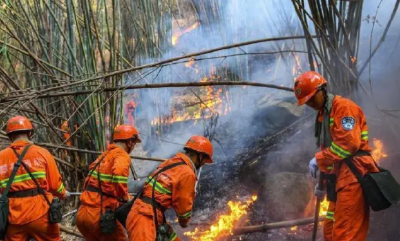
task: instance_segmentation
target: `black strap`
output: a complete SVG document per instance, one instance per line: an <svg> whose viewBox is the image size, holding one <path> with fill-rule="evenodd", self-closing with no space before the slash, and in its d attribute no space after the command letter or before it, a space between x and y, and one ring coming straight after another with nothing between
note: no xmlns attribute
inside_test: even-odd
<svg viewBox="0 0 400 241"><path fill-rule="evenodd" d="M158 231L158 222L156 209L157 207L153 204L156 202L155 197L155 189L156 183L158 179L159 174L180 165L186 165L186 163L184 162L177 162L179 163L174 163L163 168L162 168L158 171L152 176L152 180L150 180L154 182L152 190L152 200L153 206L152 204L153 209L156 232L157 233ZM165 215L163 215L164 223L166 222L165 217Z"/></svg>
<svg viewBox="0 0 400 241"><path fill-rule="evenodd" d="M92 192L98 193L101 194L101 190L98 188L88 185L86 188L87 191ZM103 192L103 195L111 198L118 199L117 197Z"/></svg>
<svg viewBox="0 0 400 241"><path fill-rule="evenodd" d="M38 193L43 195L45 199L49 206L51 205L51 204L46 195L44 191L40 186L35 178L32 174L29 169L24 162L21 162L22 165L29 175L37 187ZM14 152L17 157L20 158L20 156L16 150L14 148L13 150Z"/></svg>
<svg viewBox="0 0 400 241"><path fill-rule="evenodd" d="M98 186L99 184L98 192L100 195L100 216L103 215L102 210L103 199L103 195L105 195L102 190L100 176L100 165L101 163L107 155L108 153L108 151L106 151L93 168L89 174L90 178L91 177L93 173L97 166L98 169L97 172Z"/></svg>
<svg viewBox="0 0 400 241"><path fill-rule="evenodd" d="M13 182L16 175L16 173L20 166L23 158L30 147L32 145L27 145L20 156L17 156L18 158L17 162L14 165L13 170L9 179L7 183L7 185L5 189L0 198L1 200L5 200L6 199L9 192L10 187ZM12 150L14 150L13 147Z"/></svg>
<svg viewBox="0 0 400 241"><path fill-rule="evenodd" d="M36 196L40 194L37 189L31 189L29 190L19 191L13 192L9 192L7 196L10 198L18 198L31 197Z"/></svg>
<svg viewBox="0 0 400 241"><path fill-rule="evenodd" d="M347 164L349 168L356 177L359 182L362 183L363 183L363 177L356 167L355 166L353 162L353 157L356 156L370 156L372 155L368 152L361 150L359 150L353 155L344 159L345 163Z"/></svg>
<svg viewBox="0 0 400 241"><path fill-rule="evenodd" d="M160 211L164 212L165 210L165 209L159 202L155 201L152 200L154 199L145 196L141 196L140 199L144 202L148 204L156 206L156 209L157 207Z"/></svg>

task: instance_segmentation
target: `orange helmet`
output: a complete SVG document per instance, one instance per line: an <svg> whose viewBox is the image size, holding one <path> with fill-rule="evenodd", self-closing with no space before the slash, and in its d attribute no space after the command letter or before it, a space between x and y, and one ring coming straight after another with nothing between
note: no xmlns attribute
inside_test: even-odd
<svg viewBox="0 0 400 241"><path fill-rule="evenodd" d="M135 139L139 144L141 141L141 139L139 137L138 131L137 130L134 126L130 125L119 125L114 129L113 140L114 141L128 140Z"/></svg>
<svg viewBox="0 0 400 241"><path fill-rule="evenodd" d="M31 131L34 129L32 124L29 119L23 116L16 116L9 119L6 126L6 133L9 134L13 132L22 131Z"/></svg>
<svg viewBox="0 0 400 241"><path fill-rule="evenodd" d="M205 160L206 163L213 163L212 157L213 155L213 147L210 141L206 138L202 136L192 136L188 141L185 146L184 149L189 149L197 152L206 154L208 156Z"/></svg>
<svg viewBox="0 0 400 241"><path fill-rule="evenodd" d="M320 89L320 87L327 83L327 82L324 77L323 77L319 74L313 71L307 71L299 76L295 81L294 85L294 89L295 95L298 101L298 105L301 106L314 96L316 92Z"/></svg>

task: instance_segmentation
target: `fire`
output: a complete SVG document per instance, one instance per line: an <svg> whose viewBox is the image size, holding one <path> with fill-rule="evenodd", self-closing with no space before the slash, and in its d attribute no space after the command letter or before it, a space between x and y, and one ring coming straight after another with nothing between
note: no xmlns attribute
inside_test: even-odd
<svg viewBox="0 0 400 241"><path fill-rule="evenodd" d="M378 162L383 158L387 157L387 154L385 153L383 144L381 140L374 138L373 141L373 146L374 146L373 150L371 154L375 161Z"/></svg>
<svg viewBox="0 0 400 241"><path fill-rule="evenodd" d="M325 199L320 203L320 207L319 216L325 216L327 213L329 206L329 202L325 196Z"/></svg>
<svg viewBox="0 0 400 241"><path fill-rule="evenodd" d="M171 115L160 117L162 118L157 117L151 121L151 125L162 124L162 125L191 120L197 120L203 118L207 119L217 113L220 115L226 115L231 109L229 99L229 92L225 91L221 88L214 88L211 86L200 87L200 92L198 96L200 99L192 95L188 97L195 99L196 103L180 109L173 107ZM205 77L200 80L200 82L209 82L213 77L209 78ZM177 97L179 103L183 103L183 97Z"/></svg>
<svg viewBox="0 0 400 241"><path fill-rule="evenodd" d="M295 227L291 227L290 230L295 232L296 231L298 230L298 226L293 226Z"/></svg>
<svg viewBox="0 0 400 241"><path fill-rule="evenodd" d="M353 56L355 57L350 57L351 62L354 64L356 63L357 59L357 57Z"/></svg>
<svg viewBox="0 0 400 241"><path fill-rule="evenodd" d="M230 235L238 220L242 218L243 216L247 214L247 210L250 204L257 200L257 196L253 196L244 202L238 201L237 202L231 201L227 202L230 209L230 212L227 214L219 216L218 220L209 229L205 231L201 231L197 228L192 232L185 232L184 234L189 237L193 240L198 241L213 241L219 238Z"/></svg>
<svg viewBox="0 0 400 241"><path fill-rule="evenodd" d="M195 23L189 27L183 30L173 34L172 39L172 44L174 47L177 43L179 39L182 35L191 31L197 28L200 24L201 23L197 22Z"/></svg>

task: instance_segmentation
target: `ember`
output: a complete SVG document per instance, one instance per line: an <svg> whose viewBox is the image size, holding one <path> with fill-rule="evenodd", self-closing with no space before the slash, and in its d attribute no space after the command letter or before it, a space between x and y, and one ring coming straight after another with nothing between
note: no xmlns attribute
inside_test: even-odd
<svg viewBox="0 0 400 241"><path fill-rule="evenodd" d="M215 223L215 224L210 227L209 230L201 231L197 228L192 232L185 232L184 234L189 237L193 240L204 241L212 241L225 236L232 234L232 230L237 222L242 217L247 214L247 210L250 204L257 200L257 196L253 196L244 202L238 201L239 202L228 201L228 205L230 209L230 213L225 215L221 215Z"/></svg>

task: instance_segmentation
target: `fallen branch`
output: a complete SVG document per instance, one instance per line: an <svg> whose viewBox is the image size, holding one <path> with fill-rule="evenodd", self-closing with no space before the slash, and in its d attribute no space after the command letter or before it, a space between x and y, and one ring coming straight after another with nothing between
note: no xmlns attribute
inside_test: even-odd
<svg viewBox="0 0 400 241"><path fill-rule="evenodd" d="M65 92L53 93L43 94L39 94L34 98L45 98L54 97L67 96L74 95L72 96L104 92L117 91L123 89L123 90L136 89L166 88L168 87L171 88L194 87L209 86L222 86L220 85L229 86L250 86L263 87L293 92L293 89L289 87L285 87L277 85L261 83L253 82L243 82L223 81L218 82L200 82L178 83L165 83L151 84L135 85L115 86L117 87L100 88L96 90L88 90ZM0 102L14 101L16 99L24 97L25 95L20 96L14 96L2 98ZM33 92L30 96L34 95Z"/></svg>
<svg viewBox="0 0 400 241"><path fill-rule="evenodd" d="M262 225L247 226L243 227L235 228L233 231L233 235L238 235L248 233L260 232L264 232L269 230L272 229L276 229L288 227L299 226L303 225L312 224L314 221L314 217L309 217L311 218L297 219L299 220L281 221L283 222L270 223ZM318 221L323 221L325 218L325 216L320 216Z"/></svg>
<svg viewBox="0 0 400 241"><path fill-rule="evenodd" d="M60 231L76 236L82 238L84 238L82 234L78 232L72 230L64 226L59 224Z"/></svg>
<svg viewBox="0 0 400 241"><path fill-rule="evenodd" d="M60 149L77 152L83 153L87 153L100 155L102 152L75 148L71 147L55 145L48 143L34 143L37 145L49 148L55 148ZM162 162L166 161L166 159L150 157L133 156L132 154L131 158L141 160L145 160ZM67 163L64 164L70 165L72 166L71 164Z"/></svg>

